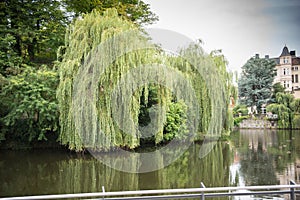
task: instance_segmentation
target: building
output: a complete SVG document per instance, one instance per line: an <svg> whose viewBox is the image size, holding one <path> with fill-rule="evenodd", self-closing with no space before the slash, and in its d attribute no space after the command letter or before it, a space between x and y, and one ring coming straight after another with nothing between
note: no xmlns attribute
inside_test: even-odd
<svg viewBox="0 0 300 200"><path fill-rule="evenodd" d="M296 51L289 51L287 47L288 46L285 46L282 51L281 55L276 58L272 58L275 60L276 64L277 75L275 76L274 83L281 83L281 85L285 87L285 90L292 93L295 97L296 98L300 98L300 57L296 57Z"/></svg>

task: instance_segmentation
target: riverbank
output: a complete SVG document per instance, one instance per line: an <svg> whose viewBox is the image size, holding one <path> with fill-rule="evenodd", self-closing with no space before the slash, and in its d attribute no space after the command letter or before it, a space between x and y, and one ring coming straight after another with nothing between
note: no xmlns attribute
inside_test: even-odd
<svg viewBox="0 0 300 200"><path fill-rule="evenodd" d="M48 134L50 135L47 135L47 140L35 141L33 142L20 140L16 140L16 138L8 138L5 140L1 141L0 146L0 150L21 150L42 149L60 149L77 153L76 152L68 149L69 148L65 145L61 145L61 144L58 140L56 135L52 134L52 135ZM161 148L167 145L171 141L162 142L156 145L154 140L142 140L140 146L137 147L133 149L129 149L125 147L119 147L127 151L138 152L149 151L153 151ZM215 138L214 140L215 142L215 139L219 141L228 141L230 138L230 133L224 133L219 137ZM192 143L202 144L204 140L210 140L203 134L201 134L201 136L193 139L195 140ZM179 144L183 142L179 140L174 139L176 140L172 140L172 143L177 144ZM79 153L83 153L88 152L84 150L83 151ZM112 152L115 149L111 149Z"/></svg>
<svg viewBox="0 0 300 200"><path fill-rule="evenodd" d="M293 124L293 125L292 129L288 128L282 128L278 125L278 121L277 120L273 120L261 118L245 118L238 124L237 128L242 129L265 129L282 130L300 130L300 126L297 124Z"/></svg>

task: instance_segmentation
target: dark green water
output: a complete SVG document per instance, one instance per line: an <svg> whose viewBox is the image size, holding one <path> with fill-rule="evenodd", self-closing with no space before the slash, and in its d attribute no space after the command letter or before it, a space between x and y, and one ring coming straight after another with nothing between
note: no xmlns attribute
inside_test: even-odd
<svg viewBox="0 0 300 200"><path fill-rule="evenodd" d="M96 159L89 155L78 155L56 150L12 151L0 151L0 197L13 196L70 193L93 192L101 192L101 187L104 186L106 191L131 190L173 188L179 188L200 187L200 182L202 182L208 187L228 186L259 185L287 184L290 178L300 184L300 131L287 132L285 131L271 131L246 130L233 133L231 141L227 142L219 142L210 153L204 158L200 159L199 154L200 144L193 144L179 159L167 167L154 172L138 174L128 173L117 171L106 166Z"/></svg>

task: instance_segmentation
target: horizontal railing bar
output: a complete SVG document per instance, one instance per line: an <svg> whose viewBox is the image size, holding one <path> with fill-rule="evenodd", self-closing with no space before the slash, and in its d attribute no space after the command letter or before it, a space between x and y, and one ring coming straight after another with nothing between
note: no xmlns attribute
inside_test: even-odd
<svg viewBox="0 0 300 200"><path fill-rule="evenodd" d="M145 200L150 199L174 199L174 198L178 199L187 198L198 198L202 196L202 194L183 194L181 195L164 195L150 196L146 196L130 197L113 198L105 198L105 200L132 200L141 199ZM102 200L104 198L98 198L100 199L96 199L98 200Z"/></svg>
<svg viewBox="0 0 300 200"><path fill-rule="evenodd" d="M230 196L238 196L255 195L265 195L267 194L271 195L286 194L290 194L290 191L288 190L284 191L273 191L263 192L265 191L259 192L243 192L227 193L210 193L205 196L206 197L213 197Z"/></svg>
<svg viewBox="0 0 300 200"><path fill-rule="evenodd" d="M173 198L171 199L177 198L175 199L188 198L198 198L202 196L202 194L183 194L181 195L167 195L151 196L147 196L129 197L109 198L105 198L105 200L132 200L141 199L145 200L150 199L168 199ZM226 193L214 193L204 194L204 196L209 198L212 197L216 197L233 196L237 196L256 195L263 195L270 194L268 195L290 194L290 190L286 190L284 191L278 191L258 192L246 192ZM98 198L100 199L95 199L97 200L101 200L104 198ZM300 191L298 192L299 194L300 192Z"/></svg>
<svg viewBox="0 0 300 200"><path fill-rule="evenodd" d="M129 191L104 192L90 193L65 194L47 195L30 196L16 197L12 197L0 198L0 200L25 200L29 199L34 200L51 199L55 199L78 198L82 198L105 197L122 196L137 195L142 195L161 194L184 193L198 193L226 191L250 190L264 190L285 189L300 188L300 185L270 185L268 186L253 186L231 187L226 187L204 188L197 188L175 189L169 189L151 190Z"/></svg>

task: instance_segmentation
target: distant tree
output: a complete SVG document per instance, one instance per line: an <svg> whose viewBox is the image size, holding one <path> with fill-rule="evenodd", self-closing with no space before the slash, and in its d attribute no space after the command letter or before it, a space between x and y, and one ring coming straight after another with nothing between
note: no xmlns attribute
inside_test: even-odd
<svg viewBox="0 0 300 200"><path fill-rule="evenodd" d="M150 5L145 3L140 0L64 0L65 3L68 10L75 13L75 17L83 14L90 13L94 8L98 11L102 12L109 8L113 8L117 9L119 15L137 24L143 25L148 24L152 24L158 20L158 16L153 13L150 9Z"/></svg>
<svg viewBox="0 0 300 200"><path fill-rule="evenodd" d="M256 58L252 57L254 58L249 59L246 64L242 68L242 72L241 77L238 82L239 93L239 97L240 103L249 106L257 106L258 109L260 109L261 105L269 102L271 98L272 94L272 85L274 78L276 74L275 63L272 59L260 58Z"/></svg>
<svg viewBox="0 0 300 200"><path fill-rule="evenodd" d="M276 102L276 94L280 92L283 93L284 93L285 89L281 84L282 83L276 83L271 87L273 87L272 98L272 100L271 100L273 103Z"/></svg>
<svg viewBox="0 0 300 200"><path fill-rule="evenodd" d="M293 102L292 107L293 105L293 109L295 113L300 113L300 99L295 99Z"/></svg>
<svg viewBox="0 0 300 200"><path fill-rule="evenodd" d="M5 75L7 69L9 70L13 65L15 69L19 65L21 61L27 63L31 62L36 63L49 63L56 59L56 52L58 47L63 44L66 24L66 18L64 12L61 8L62 5L59 0L29 0L25 1L21 0L5 0L0 2L0 65L1 73Z"/></svg>
<svg viewBox="0 0 300 200"><path fill-rule="evenodd" d="M295 99L293 95L288 93L284 93L278 92L276 95L276 103L273 103L267 106L267 111L278 115L278 124L279 128L286 128L290 129L295 128L299 128L299 119L300 103L300 99Z"/></svg>

